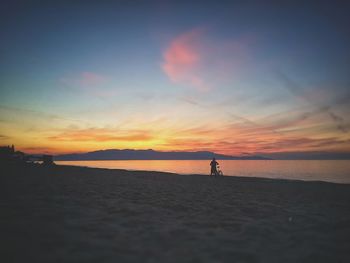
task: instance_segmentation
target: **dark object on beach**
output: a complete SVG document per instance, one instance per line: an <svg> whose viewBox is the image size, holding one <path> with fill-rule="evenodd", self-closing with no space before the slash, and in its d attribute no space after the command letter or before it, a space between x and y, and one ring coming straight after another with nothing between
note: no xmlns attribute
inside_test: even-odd
<svg viewBox="0 0 350 263"><path fill-rule="evenodd" d="M216 162L215 156L210 163L211 169L210 176L214 176L212 175L216 176L217 174L217 168L218 162Z"/></svg>
<svg viewBox="0 0 350 263"><path fill-rule="evenodd" d="M211 171L210 176L213 176L218 177L223 176L223 172L220 169L219 163L216 161L215 157L214 157L211 162L210 164L211 168Z"/></svg>
<svg viewBox="0 0 350 263"><path fill-rule="evenodd" d="M217 171L215 175L216 176L221 177L219 176L224 176L222 171L221 170L219 164L217 167Z"/></svg>
<svg viewBox="0 0 350 263"><path fill-rule="evenodd" d="M0 160L1 162L10 163L21 163L25 162L26 158L25 154L24 153L20 151L16 151L14 145L10 146L0 146Z"/></svg>
<svg viewBox="0 0 350 263"><path fill-rule="evenodd" d="M48 166L53 165L54 165L53 158L53 156L51 155L43 155L42 158L42 165Z"/></svg>

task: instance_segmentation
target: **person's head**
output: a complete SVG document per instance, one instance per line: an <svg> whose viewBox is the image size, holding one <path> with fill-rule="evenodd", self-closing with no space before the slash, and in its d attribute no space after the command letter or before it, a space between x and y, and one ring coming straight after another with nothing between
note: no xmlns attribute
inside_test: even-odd
<svg viewBox="0 0 350 263"><path fill-rule="evenodd" d="M215 161L216 160L214 156L212 160Z"/></svg>

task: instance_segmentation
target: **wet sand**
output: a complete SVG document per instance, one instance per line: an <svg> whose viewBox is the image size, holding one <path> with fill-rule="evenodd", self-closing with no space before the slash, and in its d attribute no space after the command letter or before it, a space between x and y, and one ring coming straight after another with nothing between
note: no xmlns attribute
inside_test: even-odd
<svg viewBox="0 0 350 263"><path fill-rule="evenodd" d="M141 172L62 166L49 167L33 166L2 167L0 178L0 198L1 212L0 227L1 239L0 262L350 262L350 185L346 185L318 182L311 182L235 177L213 178L197 175L179 175L156 172Z"/></svg>

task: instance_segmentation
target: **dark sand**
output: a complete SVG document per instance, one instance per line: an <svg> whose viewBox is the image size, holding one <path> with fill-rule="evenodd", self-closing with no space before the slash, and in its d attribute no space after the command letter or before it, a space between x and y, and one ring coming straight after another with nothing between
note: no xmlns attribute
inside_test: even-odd
<svg viewBox="0 0 350 263"><path fill-rule="evenodd" d="M0 262L206 262L350 262L350 185L345 185L317 182L310 182L233 177L213 178L202 176L186 176L154 172L137 172L62 166L50 167L29 166L31 167L1 168L0 182L1 198L1 214L0 231L1 235Z"/></svg>

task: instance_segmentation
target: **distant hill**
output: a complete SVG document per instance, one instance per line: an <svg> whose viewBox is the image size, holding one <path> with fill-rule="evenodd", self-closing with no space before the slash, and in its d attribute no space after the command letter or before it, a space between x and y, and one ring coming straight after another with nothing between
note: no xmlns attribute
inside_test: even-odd
<svg viewBox="0 0 350 263"><path fill-rule="evenodd" d="M268 160L269 158L258 156L249 156L239 157L231 156L227 155L217 154L213 152L206 151L190 152L169 152L155 151L151 149L147 150L136 150L126 149L122 150L114 149L110 149L106 150L102 150L84 153L67 154L54 156L54 160L58 161L81 160L209 160L214 157L219 160Z"/></svg>

